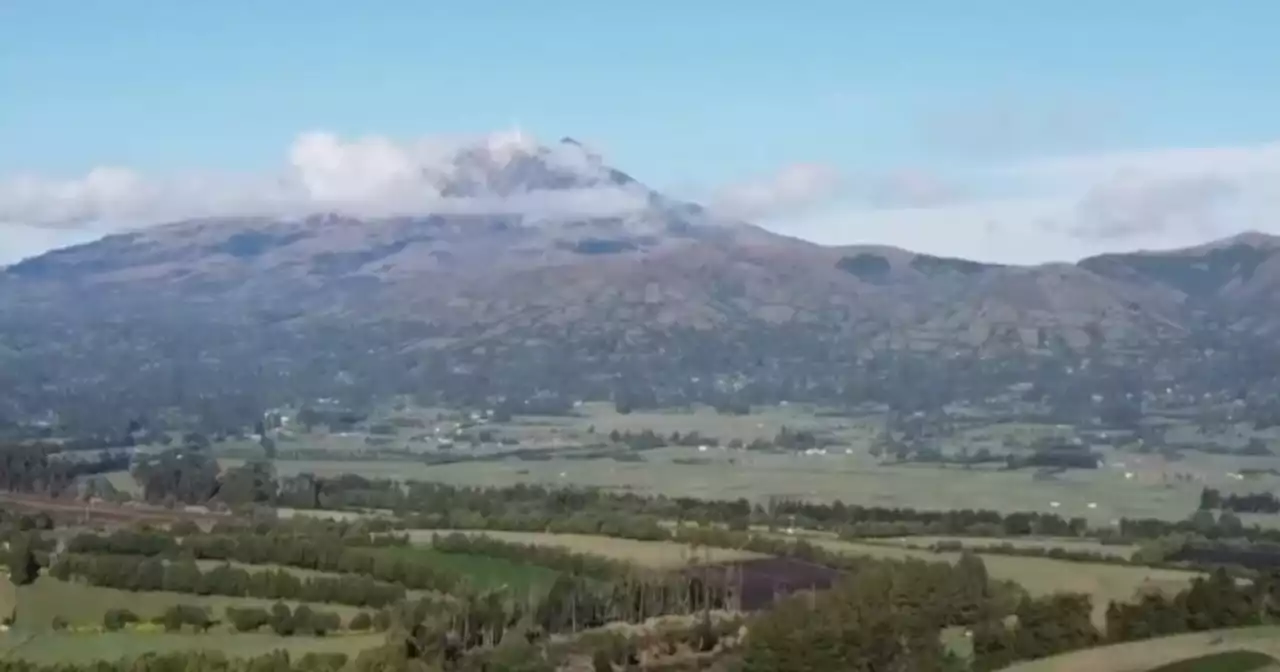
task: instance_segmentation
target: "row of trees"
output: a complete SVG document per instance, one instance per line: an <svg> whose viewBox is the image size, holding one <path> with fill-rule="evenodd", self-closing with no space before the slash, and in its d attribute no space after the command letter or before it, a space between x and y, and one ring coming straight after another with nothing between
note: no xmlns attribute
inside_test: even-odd
<svg viewBox="0 0 1280 672"><path fill-rule="evenodd" d="M1231 493L1223 494L1219 490L1207 487L1202 490L1199 507L1202 510L1223 510L1241 513L1265 513L1272 514L1280 512L1280 498L1269 492L1252 493L1240 495Z"/></svg>
<svg viewBox="0 0 1280 672"><path fill-rule="evenodd" d="M68 551L75 553L147 556L182 557L194 560L213 560L255 565L275 565L362 577L387 584L397 584L409 589L454 592L462 588L463 578L458 572L395 550L387 546L403 543L403 539L387 535L375 536L366 533L342 535L336 532L341 527L312 524L320 530L308 532L286 526L188 534L179 543L171 539L167 541L157 532L119 532L102 536L85 533L74 537L68 545Z"/></svg>
<svg viewBox="0 0 1280 672"><path fill-rule="evenodd" d="M320 576L301 578L285 569L271 569L252 571L224 564L202 571L193 560L167 562L161 559L132 556L99 556L64 554L50 567L49 574L61 580L80 579L92 585L132 591L165 591L203 595L292 600L320 603L346 604L363 607L382 607L403 599L406 593L402 586L379 582L367 576L345 575L330 577Z"/></svg>
<svg viewBox="0 0 1280 672"><path fill-rule="evenodd" d="M258 607L230 607L226 609L226 619L237 632L255 632L268 625L275 634L281 636L303 635L322 636L340 630L342 625L340 616L336 612L318 611L305 604L299 605L292 609L286 604L277 602L269 610ZM361 612L352 618L348 626L349 630L360 631L367 630L373 627L373 619L366 612Z"/></svg>

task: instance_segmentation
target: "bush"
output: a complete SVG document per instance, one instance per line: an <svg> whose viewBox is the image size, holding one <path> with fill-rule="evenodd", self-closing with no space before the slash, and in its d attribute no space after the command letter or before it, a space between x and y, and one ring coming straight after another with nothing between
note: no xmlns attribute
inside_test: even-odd
<svg viewBox="0 0 1280 672"><path fill-rule="evenodd" d="M373 619L367 612L360 612L353 617L348 625L348 629L355 631L366 631L372 628L373 624Z"/></svg>
<svg viewBox="0 0 1280 672"><path fill-rule="evenodd" d="M109 631L117 631L122 629L127 625L139 622L139 617L130 610L113 608L106 611L103 617L103 624L105 629Z"/></svg>
<svg viewBox="0 0 1280 672"><path fill-rule="evenodd" d="M271 628L277 635L284 636L289 636L293 634L295 630L295 624L293 615L288 606L281 602L277 602L271 607L270 624Z"/></svg>
<svg viewBox="0 0 1280 672"><path fill-rule="evenodd" d="M225 612L227 619L238 632L251 632L259 629L270 622L271 616L265 609L253 607L247 608L228 607Z"/></svg>
<svg viewBox="0 0 1280 672"><path fill-rule="evenodd" d="M52 618L51 625L52 629L56 631L66 631L69 627L69 621L64 617L59 615Z"/></svg>

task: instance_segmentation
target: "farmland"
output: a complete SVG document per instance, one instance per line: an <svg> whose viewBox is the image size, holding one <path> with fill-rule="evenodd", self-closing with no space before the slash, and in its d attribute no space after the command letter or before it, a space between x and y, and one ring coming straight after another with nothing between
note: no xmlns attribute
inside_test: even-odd
<svg viewBox="0 0 1280 672"><path fill-rule="evenodd" d="M765 501L772 497L791 497L879 506L930 509L980 508L1002 511L1051 511L1105 525L1119 518L1183 518L1195 509L1201 488L1208 486L1230 490L1243 487L1234 475L1242 469L1259 469L1247 487L1257 489L1280 486L1280 477L1267 474L1272 458L1184 451L1176 461L1158 453L1137 453L1129 447L1094 446L1106 465L1100 469L1069 470L1046 476L1030 471L893 460L876 452L883 433L883 418L877 414L855 415L800 405L758 407L746 415L726 415L701 407L620 414L603 404L584 404L571 416L520 416L502 423L433 409L389 409L369 423L400 427L375 436L359 432L296 431L284 442L275 467L282 476L307 473L328 477L350 472L372 478L438 481L463 485L502 486L520 483L593 486L651 494ZM1070 427L994 419L970 418L940 444L949 455L986 450L998 455L1025 450L1036 442L1073 437ZM707 437L706 445L675 445L629 452L610 448L610 434L648 431L664 438L672 434ZM727 446L772 440L784 428L823 437L824 449L803 454L794 451L748 450ZM1191 447L1214 441L1231 446L1250 433L1236 427L1215 438L1174 423L1164 434ZM254 446L229 442L221 447L225 467L240 464ZM1276 430L1259 435L1277 441Z"/></svg>
<svg viewBox="0 0 1280 672"><path fill-rule="evenodd" d="M1180 458L1099 446L1101 469L1036 470L993 464L918 461L885 454L876 418L784 405L733 416L702 409L622 413L588 403L571 416L490 421L480 414L400 407L348 431L281 429L277 459L261 461L266 444L231 437L164 473L214 475L241 488L278 487L265 497L242 489L243 500L220 499L232 486L192 499L185 490L146 492L153 505L56 500L40 495L4 495L12 505L57 514L58 538L99 527L189 525L179 542L139 528L136 547L69 552L141 558L150 543L167 560L191 553L204 573L224 563L250 571L231 583L189 588L162 576L164 589L140 588L140 566L94 579L138 593L41 578L15 591L18 618L7 644L15 656L38 660L80 660L115 651L235 648L236 653L266 651L272 641L293 651L350 651L386 637L359 627L330 629L326 638L291 633L273 614L237 633L230 614L207 633L194 621L166 633L125 630L96 637L74 631L99 628L108 612L124 605L148 621L181 604L202 607L218 619L232 606L270 611L276 600L207 595L300 596L288 578L257 578L257 570L277 569L306 581L328 577L343 590L308 592L304 599L366 605L357 576L399 591L376 608L315 604L311 610L338 613L344 627L356 613L379 618L384 630L416 599L418 619L438 610L492 620L490 626L504 631L532 614L558 639L615 620L634 624L656 615L688 615L702 601L724 609L766 610L780 595L811 588L823 590L865 570L924 574L918 580L963 581L970 573L957 548L975 548L984 562L983 575L1020 585L1034 598L1067 592L1088 595L1092 604L1076 611L1101 628L1108 602L1183 590L1198 572L1011 554L1050 551L1128 560L1151 536L1127 536L1116 517L1185 518L1198 507L1201 487L1237 483L1232 471L1265 459L1189 452ZM971 423L952 432L948 456L987 450L1016 455L1034 443L1071 433L1055 425L996 421ZM119 471L106 478L120 497L139 494L137 479ZM835 500L881 508L801 507L795 500ZM449 485L507 486L539 483L552 489L470 490ZM877 563L866 559L945 561L957 566ZM604 486L600 492L560 491L559 486ZM623 493L720 500L640 499ZM199 479L176 478L161 487L181 488ZM435 482L405 489L394 482L410 480ZM1000 516L1013 511L1039 511L1046 516ZM54 631L53 620L68 622L73 632ZM1014 593L992 586L1004 605ZM166 499L190 504L168 508L153 503ZM1263 472L1249 486L1270 482Z"/></svg>

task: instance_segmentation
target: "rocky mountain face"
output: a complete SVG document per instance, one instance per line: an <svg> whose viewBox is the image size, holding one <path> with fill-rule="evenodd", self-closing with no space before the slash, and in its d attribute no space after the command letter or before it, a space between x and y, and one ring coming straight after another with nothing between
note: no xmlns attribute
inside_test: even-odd
<svg viewBox="0 0 1280 672"><path fill-rule="evenodd" d="M307 394L446 394L472 399L514 394L613 395L635 383L685 397L742 393L753 398L847 395L854 379L865 388L887 361L951 361L1035 369L1042 360L1158 360L1165 369L1220 351L1280 336L1280 238L1251 234L1187 250L1106 255L1071 264L1001 266L874 246L826 247L769 232L657 194L567 140L551 148L522 144L463 148L443 173L423 175L443 197L441 212L421 216L316 214L290 218L244 217L180 222L123 234L23 261L0 273L0 385L19 391L0 401L0 413L20 414L113 394L142 406L189 405L220 395L236 396L246 406Z"/></svg>

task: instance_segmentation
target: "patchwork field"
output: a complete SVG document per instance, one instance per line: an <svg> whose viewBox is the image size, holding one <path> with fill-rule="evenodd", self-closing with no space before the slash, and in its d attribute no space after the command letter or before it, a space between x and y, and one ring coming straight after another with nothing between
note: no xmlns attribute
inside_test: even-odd
<svg viewBox="0 0 1280 672"><path fill-rule="evenodd" d="M434 534L446 535L456 533L491 537L498 540L515 543L558 547L572 552L594 554L617 560L632 562L645 567L659 569L679 568L687 565L728 562L761 558L766 556L746 551L698 547L672 542L634 540L594 535L564 534L479 530L413 530L408 533L411 540L420 543L429 543Z"/></svg>
<svg viewBox="0 0 1280 672"><path fill-rule="evenodd" d="M508 422L463 419L437 409L404 409L390 414L399 422L418 423L388 436L371 437L357 433L328 434L321 431L297 436L275 464L282 475L309 473L326 476L353 473L375 478L432 480L465 485L571 484L659 494L764 501L774 495L871 505L936 509L977 508L1044 511L1087 518L1095 525L1106 525L1121 517L1184 518L1196 509L1201 487L1264 489L1280 488L1280 479L1264 471L1280 465L1276 457L1249 457L1188 452L1175 462L1158 455L1098 447L1105 468L1036 476L1033 470L1008 470L912 463L898 464L872 453L884 427L881 416L849 417L802 405L759 407L747 416L726 415L704 408L618 414L607 404L583 404L575 417L519 416ZM710 445L670 447L629 453L624 461L600 453L611 431L698 434L721 442L772 439L784 428L814 432L828 442L824 455L734 450ZM988 450L997 455L1026 448L1038 439L1070 437L1070 427L995 421L963 428L939 443L946 452ZM223 445L224 467L242 463L242 457ZM483 434L491 438L489 443L472 443L455 438ZM1263 470L1243 484L1237 477L1241 469ZM1207 443L1212 439L1192 433L1184 437L1171 429L1169 435ZM1280 524L1280 515L1253 522ZM459 461L429 465L445 456ZM1239 437L1222 436L1225 446Z"/></svg>
<svg viewBox="0 0 1280 672"><path fill-rule="evenodd" d="M1031 662L1022 663L1006 668L1005 672L1154 672L1223 672L1247 672L1253 670L1270 672L1273 668L1228 666L1233 664L1231 657L1221 657L1216 660L1198 661L1195 667L1162 667L1207 655L1243 651L1256 652L1280 659L1280 626L1261 627L1197 633L1095 648ZM1235 663L1246 662L1236 657Z"/></svg>

